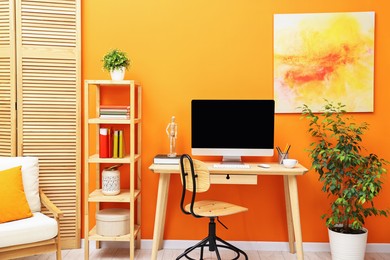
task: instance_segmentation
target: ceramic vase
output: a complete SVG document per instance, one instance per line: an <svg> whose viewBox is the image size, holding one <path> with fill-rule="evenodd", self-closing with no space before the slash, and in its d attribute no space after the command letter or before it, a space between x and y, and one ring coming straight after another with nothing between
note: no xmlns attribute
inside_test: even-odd
<svg viewBox="0 0 390 260"><path fill-rule="evenodd" d="M108 196L116 195L120 193L120 171L117 169L109 169L111 170L104 169L102 172L102 193L105 195L110 195Z"/></svg>

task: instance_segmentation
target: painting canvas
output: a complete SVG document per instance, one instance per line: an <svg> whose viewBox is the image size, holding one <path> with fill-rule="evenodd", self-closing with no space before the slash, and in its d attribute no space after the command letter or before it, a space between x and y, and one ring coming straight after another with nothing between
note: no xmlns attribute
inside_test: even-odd
<svg viewBox="0 0 390 260"><path fill-rule="evenodd" d="M372 112L374 105L374 26L375 14L371 12L349 12L345 13L288 14L274 14L274 93L277 113L296 113L302 111L298 108L304 104L308 105L313 111L318 112L322 109L325 99L336 103L340 102L345 104L347 112Z"/></svg>

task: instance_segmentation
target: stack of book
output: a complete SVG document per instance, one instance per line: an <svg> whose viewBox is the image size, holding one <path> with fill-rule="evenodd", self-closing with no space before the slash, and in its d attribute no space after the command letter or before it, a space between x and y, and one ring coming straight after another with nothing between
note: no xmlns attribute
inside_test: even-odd
<svg viewBox="0 0 390 260"><path fill-rule="evenodd" d="M106 118L125 119L129 119L130 115L130 106L109 105L100 105L99 111L100 115L100 118Z"/></svg>
<svg viewBox="0 0 390 260"><path fill-rule="evenodd" d="M100 128L99 143L99 157L102 158L123 158L125 153L124 144L124 139L123 130L113 130L110 128L102 128L104 127Z"/></svg>
<svg viewBox="0 0 390 260"><path fill-rule="evenodd" d="M159 154L155 156L153 162L155 164L179 164L180 162L180 156L182 155L177 155L174 157L168 157L168 155L166 154Z"/></svg>

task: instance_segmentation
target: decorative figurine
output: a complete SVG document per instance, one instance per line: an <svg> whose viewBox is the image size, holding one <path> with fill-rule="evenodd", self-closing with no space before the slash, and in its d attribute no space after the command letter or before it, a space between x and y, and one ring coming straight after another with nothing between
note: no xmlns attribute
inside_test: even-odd
<svg viewBox="0 0 390 260"><path fill-rule="evenodd" d="M177 153L176 152L176 148L177 130L177 124L175 121L175 116L172 116L171 121L167 126L166 131L167 134L169 139L170 145L170 151L168 155L168 157L176 157Z"/></svg>

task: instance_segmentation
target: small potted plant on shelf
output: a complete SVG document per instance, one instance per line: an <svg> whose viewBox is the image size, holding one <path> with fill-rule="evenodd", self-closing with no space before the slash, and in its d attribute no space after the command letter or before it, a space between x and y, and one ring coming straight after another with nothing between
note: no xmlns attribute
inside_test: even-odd
<svg viewBox="0 0 390 260"><path fill-rule="evenodd" d="M379 194L382 188L381 176L386 173L385 166L389 163L385 159L379 158L376 154L367 152L361 144L363 135L368 129L368 123L356 123L354 118L346 115L345 106L340 103L336 105L327 100L322 113L316 114L306 105L302 105L302 116L309 120L309 132L315 140L308 149L312 162L312 167L319 175L319 179L323 184L322 191L326 192L331 200L329 211L321 217L325 218L329 236L332 259L364 259L368 231L364 228L365 220L368 216L378 215L387 216L388 210L379 209L375 207L374 200ZM347 248L350 246L357 247L353 249Z"/></svg>
<svg viewBox="0 0 390 260"><path fill-rule="evenodd" d="M103 63L103 69L109 72L110 72L112 81L113 80L123 80L124 78L125 70L126 70L130 67L131 63L131 61L128 57L126 53L118 49L113 49L106 53L102 59Z"/></svg>

